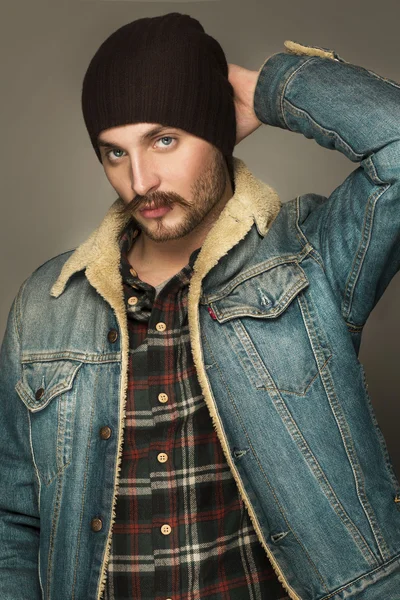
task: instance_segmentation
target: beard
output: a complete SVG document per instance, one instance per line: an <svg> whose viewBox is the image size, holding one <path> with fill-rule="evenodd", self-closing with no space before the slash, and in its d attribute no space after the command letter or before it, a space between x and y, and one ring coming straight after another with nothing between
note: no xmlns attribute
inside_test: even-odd
<svg viewBox="0 0 400 600"><path fill-rule="evenodd" d="M227 178L225 161L221 152L216 149L208 166L191 185L191 190L193 201L189 202L181 196L173 192L158 191L146 196L135 196L133 200L121 208L120 212L125 215L130 215L135 225L150 239L157 242L163 242L180 238L190 233L208 217L211 218L213 209L221 200L225 191ZM180 222L175 225L165 225L162 217L153 218L150 226L138 220L135 215L138 210L151 206L151 208L172 207L175 206L182 206L184 214Z"/></svg>

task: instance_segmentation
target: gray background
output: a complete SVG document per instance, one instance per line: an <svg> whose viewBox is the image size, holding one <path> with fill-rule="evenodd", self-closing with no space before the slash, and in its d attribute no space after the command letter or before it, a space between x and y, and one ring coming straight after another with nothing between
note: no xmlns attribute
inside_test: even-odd
<svg viewBox="0 0 400 600"><path fill-rule="evenodd" d="M80 93L83 76L91 58L104 39L118 27L137 18L162 14L173 11L185 12L200 20L208 33L218 39L229 61L257 71L268 56L283 49L283 42L287 39L334 49L347 61L364 66L396 81L400 81L398 22L400 18L400 3L386 0L285 1L281 0L204 0L184 2L121 0L43 1L21 0L3 6L0 33L2 91L0 97L1 117L0 273L1 281L0 310L0 339L3 334L10 305L22 281L44 261L81 243L99 223L116 195L108 182L92 148L81 116ZM284 202L306 191L329 195L356 166L338 152L327 150L298 134L263 125L236 148L235 155L244 160L256 176L274 187ZM400 370L398 364L400 321L397 308L400 294L400 278L397 274L372 314L364 331L360 359L365 366L371 397L398 474L400 470L400 447L398 440Z"/></svg>

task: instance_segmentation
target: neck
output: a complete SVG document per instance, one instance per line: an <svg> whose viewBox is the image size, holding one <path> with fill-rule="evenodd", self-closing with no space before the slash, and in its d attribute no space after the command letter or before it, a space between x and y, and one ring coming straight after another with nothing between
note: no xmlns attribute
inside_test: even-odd
<svg viewBox="0 0 400 600"><path fill-rule="evenodd" d="M233 193L230 180L221 199L199 225L188 234L180 238L161 242L157 242L149 238L143 231L132 246L128 256L129 261L138 273L141 279L153 285L157 285L180 271L188 262L193 251L201 247L208 233Z"/></svg>

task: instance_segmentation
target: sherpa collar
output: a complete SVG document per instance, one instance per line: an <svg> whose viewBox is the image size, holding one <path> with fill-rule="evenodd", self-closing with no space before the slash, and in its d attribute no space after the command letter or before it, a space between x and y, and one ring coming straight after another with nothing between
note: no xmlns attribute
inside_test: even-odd
<svg viewBox="0 0 400 600"><path fill-rule="evenodd" d="M241 159L234 157L235 192L222 211L206 238L199 254L194 268L195 272L200 270L203 277L218 261L225 254L244 237L254 222L260 234L264 236L279 210L281 205L277 193L269 186L256 178ZM118 267L120 259L119 238L122 230L129 220L129 215L122 216L118 211L123 202L119 197L111 206L98 228L94 230L87 240L78 247L65 263L56 281L51 289L51 295L57 297L62 294L71 276L78 271L85 269L87 278L105 299L110 301L109 294L116 293L120 287L120 276Z"/></svg>

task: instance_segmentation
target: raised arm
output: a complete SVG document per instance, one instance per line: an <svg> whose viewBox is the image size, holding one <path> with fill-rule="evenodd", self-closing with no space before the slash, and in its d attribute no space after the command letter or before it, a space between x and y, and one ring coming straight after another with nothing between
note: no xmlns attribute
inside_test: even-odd
<svg viewBox="0 0 400 600"><path fill-rule="evenodd" d="M361 331L370 312L400 266L400 85L365 68L348 63L333 51L323 48L304 46L295 42L285 42L286 52L276 53L267 59L257 74L253 97L253 118L247 130L240 129L247 136L258 122L301 133L326 148L338 150L352 161L361 164L333 192L329 198L308 194L298 199L298 221L299 235L319 252L326 273L341 302L342 315L354 331ZM236 98L238 116L243 115L242 102ZM239 73L232 67L232 79Z"/></svg>

